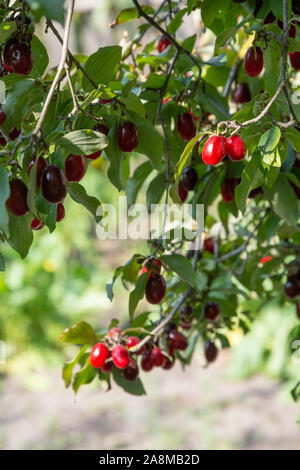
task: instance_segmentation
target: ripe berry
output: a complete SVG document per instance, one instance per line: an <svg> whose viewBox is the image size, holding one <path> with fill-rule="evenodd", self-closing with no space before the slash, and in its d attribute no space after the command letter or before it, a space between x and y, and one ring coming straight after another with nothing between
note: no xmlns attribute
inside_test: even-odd
<svg viewBox="0 0 300 470"><path fill-rule="evenodd" d="M101 104L107 104L112 102L114 100L110 99L101 99Z"/></svg>
<svg viewBox="0 0 300 470"><path fill-rule="evenodd" d="M58 203L60 204L57 204L57 211L56 218L56 222L60 222L64 219L65 215L65 209L63 204L62 203Z"/></svg>
<svg viewBox="0 0 300 470"><path fill-rule="evenodd" d="M31 71L33 67L34 63L34 58L31 49L27 44L23 43L17 43L12 46L10 50L10 58L11 66L13 70L16 74L28 75Z"/></svg>
<svg viewBox="0 0 300 470"><path fill-rule="evenodd" d="M101 367L102 372L107 373L111 372L113 368L113 362L110 360L106 360L106 361Z"/></svg>
<svg viewBox="0 0 300 470"><path fill-rule="evenodd" d="M205 318L209 321L216 321L218 318L220 313L220 309L218 304L213 302L209 302L211 303L208 303L205 309Z"/></svg>
<svg viewBox="0 0 300 470"><path fill-rule="evenodd" d="M289 29L289 37L295 38L296 34L296 28L294 24L291 24L291 25ZM279 20L277 22L279 27L282 29L283 29L283 22Z"/></svg>
<svg viewBox="0 0 300 470"><path fill-rule="evenodd" d="M147 372L153 369L153 364L151 358L151 352L152 351L148 350L143 354L141 361L141 366L143 370Z"/></svg>
<svg viewBox="0 0 300 470"><path fill-rule="evenodd" d="M126 152L130 152L134 151L137 147L139 142L139 134L135 124L131 122L127 121L120 126L119 130L118 139L119 145L122 151Z"/></svg>
<svg viewBox="0 0 300 470"><path fill-rule="evenodd" d="M35 231L41 230L45 225L42 221L36 218L34 218L31 223L31 229Z"/></svg>
<svg viewBox="0 0 300 470"><path fill-rule="evenodd" d="M169 370L174 366L175 362L175 358L174 353L172 349L169 349L168 353L171 358L164 356L164 363L162 367L165 370Z"/></svg>
<svg viewBox="0 0 300 470"><path fill-rule="evenodd" d="M9 136L9 137L11 141L15 141L19 136L21 132L21 131L16 128L17 127L12 127L14 128L10 131Z"/></svg>
<svg viewBox="0 0 300 470"><path fill-rule="evenodd" d="M125 369L128 365L130 363L130 359L131 359L128 351L124 346L120 345L117 345L113 348L112 353L112 359L116 367L120 369Z"/></svg>
<svg viewBox="0 0 300 470"><path fill-rule="evenodd" d="M204 250L210 252L212 254L214 254L214 239L211 237L204 239L204 245L203 243Z"/></svg>
<svg viewBox="0 0 300 470"><path fill-rule="evenodd" d="M109 132L109 128L103 124L99 124L94 127L94 130L107 136ZM87 159L91 160L95 160L101 156L102 150L96 152L86 156Z"/></svg>
<svg viewBox="0 0 300 470"><path fill-rule="evenodd" d="M243 103L250 102L251 100L251 92L248 83L245 82L245 83L238 84L233 94L234 101L237 103Z"/></svg>
<svg viewBox="0 0 300 470"><path fill-rule="evenodd" d="M297 316L300 320L300 303L297 303L296 306L296 310Z"/></svg>
<svg viewBox="0 0 300 470"><path fill-rule="evenodd" d="M234 135L227 138L226 143L226 152L231 160L234 161L239 161L243 159L244 159L247 150L244 142L238 135Z"/></svg>
<svg viewBox="0 0 300 470"><path fill-rule="evenodd" d="M237 185L239 185L240 181L241 181L240 178L225 178L223 182L221 187L221 191L222 197L224 201L229 203L234 201L234 191Z"/></svg>
<svg viewBox="0 0 300 470"><path fill-rule="evenodd" d="M139 374L139 369L137 363L135 359L131 358L129 365L124 369L123 374L124 378L129 381L135 381Z"/></svg>
<svg viewBox="0 0 300 470"><path fill-rule="evenodd" d="M209 341L205 343L205 350L204 348L205 355L207 362L214 362L216 359L218 354L218 350L214 343L213 343Z"/></svg>
<svg viewBox="0 0 300 470"><path fill-rule="evenodd" d="M47 167L48 163L47 162L43 157L39 157L37 164L36 173L36 185L39 189L41 185L41 179L43 170ZM27 171L28 173L29 176L34 165L36 160L34 157L29 163Z"/></svg>
<svg viewBox="0 0 300 470"><path fill-rule="evenodd" d="M154 366L159 367L161 367L164 363L165 356L164 355L159 347L154 347L151 352L151 360Z"/></svg>
<svg viewBox="0 0 300 470"><path fill-rule="evenodd" d="M300 52L290 52L289 55L291 66L296 70L300 70Z"/></svg>
<svg viewBox="0 0 300 470"><path fill-rule="evenodd" d="M216 165L222 161L226 154L226 138L223 136L211 136L204 145L202 153L202 158L203 162L209 165Z"/></svg>
<svg viewBox="0 0 300 470"><path fill-rule="evenodd" d="M264 21L264 25L266 24L270 24L274 22L276 19L276 18L272 12L271 10L267 16Z"/></svg>
<svg viewBox="0 0 300 470"><path fill-rule="evenodd" d="M163 299L166 293L166 283L162 275L158 274L152 274L147 281L145 290L146 296L147 301L152 304L159 304Z"/></svg>
<svg viewBox="0 0 300 470"><path fill-rule="evenodd" d="M263 68L264 64L264 59L263 52L261 48L257 46L255 47L251 46L247 51L245 58L244 64L244 68L247 75L251 77L255 77L259 75L261 72Z"/></svg>
<svg viewBox="0 0 300 470"><path fill-rule="evenodd" d="M295 277L289 277L284 287L285 293L288 298L292 299L294 298L300 294L300 287L299 280Z"/></svg>
<svg viewBox="0 0 300 470"><path fill-rule="evenodd" d="M140 343L140 339L139 338L134 336L129 336L126 342L126 345L129 350ZM133 353L139 355L142 353L143 349L143 347L140 348L140 349Z"/></svg>
<svg viewBox="0 0 300 470"><path fill-rule="evenodd" d="M1 108L0 111L0 125L1 127L4 122L6 118L6 114Z"/></svg>
<svg viewBox="0 0 300 470"><path fill-rule="evenodd" d="M176 330L173 330L169 332L168 337L168 342L170 347L174 349L180 350L182 351L186 349L188 345L188 342L185 336L181 333Z"/></svg>
<svg viewBox="0 0 300 470"><path fill-rule="evenodd" d="M118 339L118 337L122 334L122 330L120 328L114 327L110 329L108 333L109 338L114 339Z"/></svg>
<svg viewBox="0 0 300 470"><path fill-rule="evenodd" d="M65 198L67 193L66 180L65 176L62 170L57 166L52 164L47 166L44 170L42 174L41 184L42 188L42 193L45 199L50 203L57 204L62 202Z"/></svg>
<svg viewBox="0 0 300 470"><path fill-rule="evenodd" d="M28 190L24 182L20 179L13 179L10 183L10 195L6 202L8 208L14 215L18 216L22 216L29 212L29 209L27 205L27 196Z"/></svg>
<svg viewBox="0 0 300 470"><path fill-rule="evenodd" d="M102 343L98 343L94 345L90 354L90 362L93 367L98 368L102 367L109 356L109 351L107 347Z"/></svg>
<svg viewBox="0 0 300 470"><path fill-rule="evenodd" d="M8 72L12 72L11 53L13 47L19 44L16 38L11 38L13 39L9 39L5 45L3 53L4 66L5 65Z"/></svg>
<svg viewBox="0 0 300 470"><path fill-rule="evenodd" d="M264 192L262 187L261 186L259 187L254 189L250 192L248 197L251 199L253 199L257 197L259 195L264 193L262 192Z"/></svg>
<svg viewBox="0 0 300 470"><path fill-rule="evenodd" d="M188 141L195 137L196 133L196 126L195 121L193 117L189 112L181 113L178 117L177 126L177 130L179 135L181 139L187 142Z"/></svg>
<svg viewBox="0 0 300 470"><path fill-rule="evenodd" d="M65 162L65 175L68 181L73 182L79 182L83 177L85 173L85 162L83 156L70 154L67 158Z"/></svg>
<svg viewBox="0 0 300 470"><path fill-rule="evenodd" d="M161 53L171 44L168 38L166 38L163 34L160 38L158 46L158 50L160 54Z"/></svg>
<svg viewBox="0 0 300 470"><path fill-rule="evenodd" d="M1 136L0 137L0 145L1 147L5 147L7 144L7 142L5 138Z"/></svg>
<svg viewBox="0 0 300 470"><path fill-rule="evenodd" d="M181 181L180 181L178 185L178 194L182 204L186 201L188 194L188 192L183 185Z"/></svg>
<svg viewBox="0 0 300 470"><path fill-rule="evenodd" d="M195 169L187 167L188 168L185 168L182 174L182 177L181 182L184 187L187 191L193 190L196 184L198 179L198 175Z"/></svg>

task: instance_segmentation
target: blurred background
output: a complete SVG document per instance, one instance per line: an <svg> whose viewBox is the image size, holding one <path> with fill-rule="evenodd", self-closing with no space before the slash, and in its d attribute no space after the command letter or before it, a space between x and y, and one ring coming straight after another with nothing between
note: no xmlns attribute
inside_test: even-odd
<svg viewBox="0 0 300 470"><path fill-rule="evenodd" d="M184 371L178 366L169 371L156 370L148 375L144 373L143 379L148 395L144 398L133 397L116 388L106 394L101 391L98 383L81 388L76 398L71 390L65 390L61 375L61 364L73 356L75 348L60 344L59 337L62 330L80 320L87 320L97 329L107 326L111 318L126 319L128 295L120 284L116 284L114 302L110 303L106 296L105 287L116 267L127 261L134 252L146 253L146 245L128 241L99 241L96 237L94 222L83 208L66 200L66 217L51 236L44 230L34 234L35 240L28 257L23 262L9 249L4 253L8 269L0 276L0 338L7 344L7 364L0 366L0 448L5 449L276 449L300 449L300 429L297 423L299 408L291 399L290 390L299 377L300 366L292 363L288 347L288 335L292 327L297 324L294 308L281 309L277 304L269 305L262 311L251 332L244 338L239 330L231 334L232 351L223 351L217 362L205 369L201 346L196 353L192 365ZM128 23L125 27L109 28L120 9L133 4L128 0L77 0L71 47L73 53L91 53L102 45L119 43L135 35L136 23ZM84 184L88 192L106 203L113 203L119 195L106 178L107 164L100 159L85 176ZM47 45L52 65L57 65L60 50L56 39L41 25L37 33ZM199 17L195 15L180 29L180 34L189 36L190 26L199 31ZM202 37L198 45L204 52L210 48L209 39ZM155 6L158 2L144 2Z"/></svg>

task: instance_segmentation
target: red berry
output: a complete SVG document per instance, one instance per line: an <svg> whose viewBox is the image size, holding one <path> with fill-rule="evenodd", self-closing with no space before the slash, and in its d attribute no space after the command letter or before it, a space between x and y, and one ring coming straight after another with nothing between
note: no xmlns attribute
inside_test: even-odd
<svg viewBox="0 0 300 470"><path fill-rule="evenodd" d="M251 100L251 92L248 83L245 82L245 83L238 84L233 94L234 101L237 103L243 103L250 102Z"/></svg>
<svg viewBox="0 0 300 470"><path fill-rule="evenodd" d="M101 367L102 372L107 373L111 372L113 368L113 362L110 360L106 360L106 361Z"/></svg>
<svg viewBox="0 0 300 470"><path fill-rule="evenodd" d="M21 132L21 131L16 128L17 127L12 127L14 128L10 131L9 136L9 137L11 141L15 141L19 136Z"/></svg>
<svg viewBox="0 0 300 470"><path fill-rule="evenodd" d="M289 29L289 37L295 38L296 34L296 28L294 24L291 24L291 25ZM277 22L279 27L282 29L283 29L283 22L279 20Z"/></svg>
<svg viewBox="0 0 300 470"><path fill-rule="evenodd" d="M290 52L289 55L291 66L296 70L300 70L300 52Z"/></svg>
<svg viewBox="0 0 300 470"><path fill-rule="evenodd" d="M193 190L196 184L198 179L198 175L195 169L187 167L188 168L185 168L182 174L182 177L181 182L184 188L188 191Z"/></svg>
<svg viewBox="0 0 300 470"><path fill-rule="evenodd" d="M210 321L216 321L218 318L220 313L220 309L218 304L213 302L209 302L211 303L208 303L205 309L205 318Z"/></svg>
<svg viewBox="0 0 300 470"><path fill-rule="evenodd" d="M241 181L240 178L226 178L223 182L221 187L221 191L222 197L225 202L229 202L229 203L234 201L234 191L237 185L239 185L240 181Z"/></svg>
<svg viewBox="0 0 300 470"><path fill-rule="evenodd" d="M297 316L300 320L300 303L297 303L296 306L296 310Z"/></svg>
<svg viewBox="0 0 300 470"><path fill-rule="evenodd" d="M288 298L292 299L294 298L300 294L300 287L299 280L295 277L289 277L284 287L285 293Z"/></svg>
<svg viewBox="0 0 300 470"><path fill-rule="evenodd" d="M238 135L234 135L227 138L226 143L226 152L231 160L234 161L239 161L245 158L245 157L247 150L244 142Z"/></svg>
<svg viewBox="0 0 300 470"><path fill-rule="evenodd" d="M11 53L13 47L19 44L16 38L11 38L13 39L9 39L5 45L4 49L3 54L4 65L8 72L12 72Z"/></svg>
<svg viewBox="0 0 300 470"><path fill-rule="evenodd" d="M272 260L274 258L271 256L264 256L266 257L262 257L260 260L261 263L264 264Z"/></svg>
<svg viewBox="0 0 300 470"><path fill-rule="evenodd" d="M159 304L163 299L166 293L166 283L162 275L161 275L157 273L155 274L151 274L151 275L147 281L146 286L145 292L147 301L152 304Z"/></svg>
<svg viewBox="0 0 300 470"><path fill-rule="evenodd" d="M45 225L42 221L36 218L32 220L31 225L31 229L35 231L41 230Z"/></svg>
<svg viewBox="0 0 300 470"><path fill-rule="evenodd" d="M274 22L276 18L272 12L271 10L267 16L264 21L264 24L270 24Z"/></svg>
<svg viewBox="0 0 300 470"><path fill-rule="evenodd" d="M165 357L160 348L158 347L154 347L151 352L151 360L153 365L157 367L161 367L164 363L165 359Z"/></svg>
<svg viewBox="0 0 300 470"><path fill-rule="evenodd" d="M102 367L106 360L109 356L109 351L105 344L99 342L99 343L95 344L90 354L90 362L93 367L98 368Z"/></svg>
<svg viewBox="0 0 300 470"><path fill-rule="evenodd" d="M94 127L94 130L107 136L109 132L109 128L103 124L99 124ZM95 160L100 157L101 153L102 155L102 150L96 152L86 156L86 158L91 160ZM102 101L103 103L103 100Z"/></svg>
<svg viewBox="0 0 300 470"><path fill-rule="evenodd" d="M2 126L6 118L6 114L1 108L0 110L0 126Z"/></svg>
<svg viewBox="0 0 300 470"><path fill-rule="evenodd" d="M28 75L31 71L33 67L34 63L34 58L31 49L27 44L23 43L18 43L11 46L10 51L10 56L11 66L13 70L16 74Z"/></svg>
<svg viewBox="0 0 300 470"><path fill-rule="evenodd" d="M43 157L39 157L36 170L36 185L39 189L41 185L41 179L43 170L47 167L48 163L47 162ZM34 165L36 160L34 157L30 162L27 170L29 176Z"/></svg>
<svg viewBox="0 0 300 470"><path fill-rule="evenodd" d="M135 124L131 122L127 121L120 126L119 130L118 139L119 145L122 151L126 152L130 152L134 151L137 147L139 142L139 134Z"/></svg>
<svg viewBox="0 0 300 470"><path fill-rule="evenodd" d="M173 330L169 332L168 337L169 346L174 349L183 351L184 350L187 348L188 344L188 342L186 338L183 334L176 330Z"/></svg>
<svg viewBox="0 0 300 470"><path fill-rule="evenodd" d="M255 77L259 75L263 69L264 63L264 59L263 52L261 48L257 46L255 47L251 46L247 51L245 58L244 64L244 68L247 75L251 77Z"/></svg>
<svg viewBox="0 0 300 470"><path fill-rule="evenodd" d="M43 197L50 203L57 204L62 202L65 198L67 193L66 180L65 176L62 170L58 166L54 165L48 165L44 170L42 174L41 184Z"/></svg>
<svg viewBox="0 0 300 470"><path fill-rule="evenodd" d="M112 359L116 367L120 369L125 369L129 364L131 359L128 351L124 346L120 345L117 345L113 348L112 353Z"/></svg>
<svg viewBox="0 0 300 470"><path fill-rule="evenodd" d="M226 138L223 136L213 136L208 139L203 148L202 154L202 158L203 162L209 165L216 165L222 161L226 154Z"/></svg>
<svg viewBox="0 0 300 470"><path fill-rule="evenodd" d="M29 212L29 209L27 205L27 196L28 190L24 182L20 179L13 179L10 183L10 195L6 202L8 208L14 215L18 216L22 216Z"/></svg>
<svg viewBox="0 0 300 470"><path fill-rule="evenodd" d="M163 34L160 38L158 46L158 50L160 54L161 53L171 44L168 38L166 38Z"/></svg>
<svg viewBox="0 0 300 470"><path fill-rule="evenodd" d="M126 342L126 345L129 350L134 347L140 343L140 339L139 338L134 336L129 336ZM139 355L143 352L143 347L141 347L141 348L134 352L134 354Z"/></svg>
<svg viewBox="0 0 300 470"><path fill-rule="evenodd" d="M204 249L212 254L214 254L214 239L211 237L204 239L204 243L203 245Z"/></svg>
<svg viewBox="0 0 300 470"><path fill-rule="evenodd" d="M264 192L262 187L261 186L259 187L254 189L250 192L248 197L251 199L253 199L257 197L259 195L264 193L262 192Z"/></svg>
<svg viewBox="0 0 300 470"><path fill-rule="evenodd" d="M181 181L180 181L178 185L178 194L182 204L186 201L188 194L188 192L183 185Z"/></svg>
<svg viewBox="0 0 300 470"><path fill-rule="evenodd" d="M124 378L129 381L135 381L139 374L139 369L137 363L135 359L131 358L129 365L124 369L123 374Z"/></svg>
<svg viewBox="0 0 300 470"><path fill-rule="evenodd" d="M114 327L110 329L108 333L109 338L114 339L118 339L118 337L122 334L122 330L120 328Z"/></svg>
<svg viewBox="0 0 300 470"><path fill-rule="evenodd" d="M56 222L60 222L64 219L65 215L65 209L63 204L62 203L58 203L60 204L57 204L57 209Z"/></svg>
<svg viewBox="0 0 300 470"><path fill-rule="evenodd" d="M0 135L0 145L1 147L5 147L7 144L7 142L5 138Z"/></svg>
<svg viewBox="0 0 300 470"><path fill-rule="evenodd" d="M209 341L207 342L206 342L204 351L207 362L214 362L216 359L218 354L218 350L214 343L213 343Z"/></svg>
<svg viewBox="0 0 300 470"><path fill-rule="evenodd" d="M83 177L85 173L85 161L83 157L83 156L76 155L70 154L67 158L65 162L65 175L68 181L73 182L79 182Z"/></svg>
<svg viewBox="0 0 300 470"><path fill-rule="evenodd" d="M153 364L151 358L151 352L152 351L148 350L143 354L141 361L141 366L143 370L147 372L153 369Z"/></svg>
<svg viewBox="0 0 300 470"><path fill-rule="evenodd" d="M175 357L172 349L170 349L169 352L169 356L171 356L171 360L169 357L165 356L164 359L164 363L162 367L165 370L169 370L174 366L175 362Z"/></svg>
<svg viewBox="0 0 300 470"><path fill-rule="evenodd" d="M195 137L196 133L196 126L195 121L193 117L189 112L181 113L178 117L177 126L177 130L179 135L181 139L187 142L188 141Z"/></svg>
<svg viewBox="0 0 300 470"><path fill-rule="evenodd" d="M107 104L112 102L114 100L110 99L101 99L101 104Z"/></svg>

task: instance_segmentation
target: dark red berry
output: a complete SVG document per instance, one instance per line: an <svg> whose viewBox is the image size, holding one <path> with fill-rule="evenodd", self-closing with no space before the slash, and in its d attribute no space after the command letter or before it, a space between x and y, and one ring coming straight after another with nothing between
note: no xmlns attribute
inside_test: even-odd
<svg viewBox="0 0 300 470"><path fill-rule="evenodd" d="M158 347L154 347L151 352L151 360L154 366L159 367L161 367L164 363L165 357L160 348Z"/></svg>
<svg viewBox="0 0 300 470"><path fill-rule="evenodd" d="M235 193L234 193L236 186L240 184L241 179L239 178L227 178L222 182L221 191L222 197L224 201L229 203L234 201L234 197Z"/></svg>
<svg viewBox="0 0 300 470"><path fill-rule="evenodd" d="M292 299L293 298L297 297L300 293L300 285L299 280L295 277L289 277L284 287L285 293L287 297Z"/></svg>
<svg viewBox="0 0 300 470"><path fill-rule="evenodd" d="M65 215L65 209L63 204L62 203L58 203L60 204L57 204L57 211L56 218L56 222L60 222L64 219Z"/></svg>
<svg viewBox="0 0 300 470"><path fill-rule="evenodd" d="M296 34L296 28L294 24L291 24L291 25L289 29L289 37L295 38ZM283 29L283 22L279 20L277 22L279 27L282 29Z"/></svg>
<svg viewBox="0 0 300 470"><path fill-rule="evenodd" d="M196 126L195 121L193 117L189 112L181 113L178 117L177 126L177 130L179 135L181 139L187 142L188 141L195 137L196 133Z"/></svg>
<svg viewBox="0 0 300 470"><path fill-rule="evenodd" d="M62 170L58 166L54 165L48 165L44 170L42 174L41 184L42 188L42 193L45 199L50 203L57 204L62 202L65 198L67 193L66 180L65 176Z"/></svg>
<svg viewBox="0 0 300 470"><path fill-rule="evenodd" d="M29 212L29 209L27 205L27 198L28 190L24 182L20 179L13 179L10 183L10 195L6 202L7 207L14 215L18 216L22 216Z"/></svg>
<svg viewBox="0 0 300 470"><path fill-rule="evenodd" d="M264 63L264 57L263 52L261 48L257 46L256 47L252 46L247 50L244 63L244 68L247 75L251 77L255 77L259 75L263 69Z"/></svg>
<svg viewBox="0 0 300 470"><path fill-rule="evenodd" d="M250 192L248 197L251 199L253 199L257 197L259 195L264 193L262 192L264 192L262 187L261 186L259 187L254 189Z"/></svg>
<svg viewBox="0 0 300 470"><path fill-rule="evenodd" d="M171 44L168 38L166 38L163 34L160 38L158 46L158 50L160 54L161 53Z"/></svg>
<svg viewBox="0 0 300 470"><path fill-rule="evenodd" d="M98 368L102 367L109 356L109 351L107 347L102 343L98 343L94 345L90 354L90 362L93 367Z"/></svg>
<svg viewBox="0 0 300 470"><path fill-rule="evenodd" d="M205 350L204 348L205 355L207 362L214 362L216 359L218 354L218 350L214 343L209 341L205 343Z"/></svg>
<svg viewBox="0 0 300 470"><path fill-rule="evenodd" d="M0 126L2 126L6 118L6 114L1 108L0 110Z"/></svg>
<svg viewBox="0 0 300 470"><path fill-rule="evenodd" d="M7 144L7 142L5 138L0 135L0 145L1 147L5 147Z"/></svg>
<svg viewBox="0 0 300 470"><path fill-rule="evenodd" d="M70 154L67 158L65 162L65 175L68 181L73 182L79 182L83 177L85 173L85 161L83 157L84 156Z"/></svg>
<svg viewBox="0 0 300 470"><path fill-rule="evenodd" d="M101 99L101 104L108 104L112 102L114 100L112 99Z"/></svg>
<svg viewBox="0 0 300 470"><path fill-rule="evenodd" d="M271 10L265 19L264 22L264 24L270 24L274 22L276 18L272 12Z"/></svg>
<svg viewBox="0 0 300 470"><path fill-rule="evenodd" d="M139 142L139 134L136 125L132 122L127 121L120 126L119 130L118 139L119 145L122 151L126 152L130 152L134 151L137 147Z"/></svg>
<svg viewBox="0 0 300 470"><path fill-rule="evenodd" d="M147 350L143 355L141 359L141 366L143 370L147 372L153 369L153 364L151 358L151 351L149 350Z"/></svg>
<svg viewBox="0 0 300 470"><path fill-rule="evenodd" d="M202 158L203 162L209 165L216 165L222 161L226 154L226 138L223 136L213 136L208 139L203 148L202 154Z"/></svg>
<svg viewBox="0 0 300 470"><path fill-rule="evenodd" d="M4 66L5 65L8 72L12 72L11 53L13 47L19 44L16 38L11 38L13 39L9 39L5 45L3 53Z"/></svg>
<svg viewBox="0 0 300 470"><path fill-rule="evenodd" d="M39 189L41 185L41 179L43 170L47 167L48 163L47 162L43 157L39 157L37 164L36 173L36 185ZM36 159L34 157L30 162L27 170L29 176L35 163Z"/></svg>
<svg viewBox="0 0 300 470"><path fill-rule="evenodd" d="M168 337L168 342L170 347L177 350L182 350L182 351L186 349L188 345L188 342L185 336L177 330L173 330L169 332Z"/></svg>
<svg viewBox="0 0 300 470"><path fill-rule="evenodd" d="M187 167L188 168L185 168L182 174L182 177L181 182L184 187L187 191L193 190L196 184L198 179L198 175L195 169Z"/></svg>
<svg viewBox="0 0 300 470"><path fill-rule="evenodd" d="M19 136L21 132L20 130L19 130L15 127L14 127L9 134L9 137L11 141L15 141Z"/></svg>
<svg viewBox="0 0 300 470"><path fill-rule="evenodd" d="M300 52L290 52L289 55L291 66L296 70L300 70Z"/></svg>
<svg viewBox="0 0 300 470"><path fill-rule="evenodd" d="M31 229L35 231L41 230L45 225L42 221L36 218L32 220L31 225Z"/></svg>
<svg viewBox="0 0 300 470"><path fill-rule="evenodd" d="M163 299L166 293L166 283L162 275L161 275L157 273L156 274L152 274L147 281L145 290L146 296L147 301L152 304L159 304Z"/></svg>
<svg viewBox="0 0 300 470"><path fill-rule="evenodd" d="M234 161L239 161L245 158L245 157L247 150L244 142L238 135L234 135L227 138L226 143L226 152L231 160Z"/></svg>
<svg viewBox="0 0 300 470"><path fill-rule="evenodd" d="M106 361L101 367L102 372L106 373L110 373L112 370L114 365L112 361L113 360L106 360Z"/></svg>
<svg viewBox="0 0 300 470"><path fill-rule="evenodd" d="M203 243L204 250L210 252L212 254L214 254L214 239L211 237L204 239L204 245Z"/></svg>
<svg viewBox="0 0 300 470"><path fill-rule="evenodd" d="M120 369L125 369L129 364L131 359L128 351L124 346L120 345L117 345L113 348L112 353L112 359L116 367Z"/></svg>
<svg viewBox="0 0 300 470"><path fill-rule="evenodd" d="M27 44L23 43L17 43L10 48L10 53L11 65L13 72L17 74L28 75L31 71L33 67L34 63L34 58L31 49Z"/></svg>
<svg viewBox="0 0 300 470"><path fill-rule="evenodd" d="M109 132L109 128L103 124L99 124L94 127L94 130L107 136ZM101 153L102 155L102 150L96 152L86 156L87 159L91 160L95 160L100 157Z"/></svg>
<svg viewBox="0 0 300 470"><path fill-rule="evenodd" d="M238 84L233 94L234 101L237 103L243 103L250 102L252 97L251 96L251 92L248 83L244 82L245 83Z"/></svg>
<svg viewBox="0 0 300 470"><path fill-rule="evenodd" d="M164 363L162 367L165 370L169 370L174 366L175 362L175 358L174 354L169 352L170 357L171 355L171 360L169 357L165 356L164 361Z"/></svg>
<svg viewBox="0 0 300 470"><path fill-rule="evenodd" d="M178 194L182 204L186 201L188 194L188 192L183 185L181 181L180 181L178 185Z"/></svg>
<svg viewBox="0 0 300 470"><path fill-rule="evenodd" d="M135 381L139 374L139 369L137 363L135 359L131 358L129 365L124 369L123 374L124 378L129 381Z"/></svg>
<svg viewBox="0 0 300 470"><path fill-rule="evenodd" d="M205 309L205 318L209 321L216 321L218 318L220 313L220 309L218 304L213 302L209 302L211 303L208 303Z"/></svg>

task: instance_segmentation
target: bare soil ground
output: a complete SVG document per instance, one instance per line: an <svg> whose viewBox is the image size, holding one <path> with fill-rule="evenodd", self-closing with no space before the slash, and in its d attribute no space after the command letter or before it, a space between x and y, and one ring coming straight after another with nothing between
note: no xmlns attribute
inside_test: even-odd
<svg viewBox="0 0 300 470"><path fill-rule="evenodd" d="M10 377L3 382L0 394L0 448L5 449L186 449L300 449L300 430L295 421L300 409L285 397L279 384L261 376L257 376L241 383L228 380L225 373L228 357L225 353L217 363L207 369L203 369L202 358L196 357L192 366L184 372L178 367L170 371L157 370L143 377L148 394L145 398L133 397L115 387L108 393L102 393L97 384L81 388L75 401L72 390L65 390L59 372L44 370L26 378Z"/></svg>

